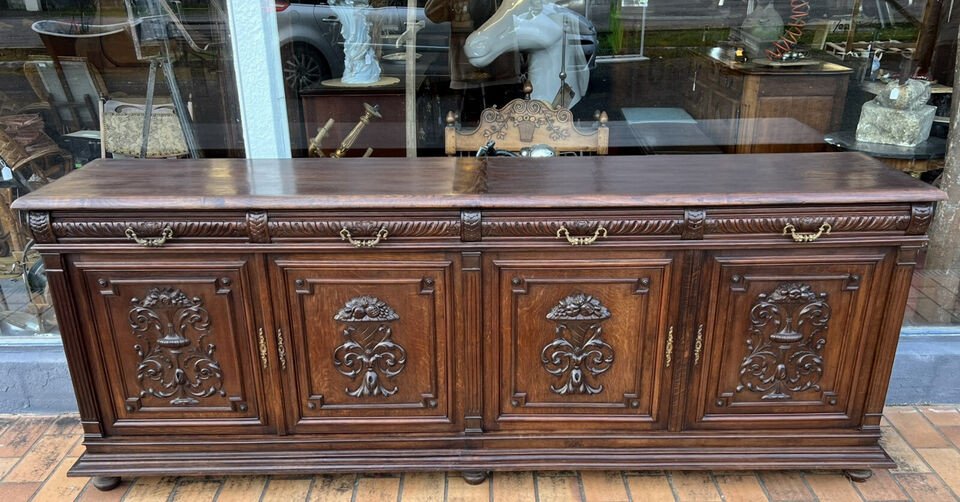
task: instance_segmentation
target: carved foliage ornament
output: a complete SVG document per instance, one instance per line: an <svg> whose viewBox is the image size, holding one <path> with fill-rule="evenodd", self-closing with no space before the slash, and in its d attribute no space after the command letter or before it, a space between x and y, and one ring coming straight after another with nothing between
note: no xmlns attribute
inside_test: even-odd
<svg viewBox="0 0 960 502"><path fill-rule="evenodd" d="M348 387L345 392L352 397L380 396L390 396L399 391L397 387L388 388L385 384L385 380L391 380L404 370L406 359L406 353L404 348L392 340L392 328L390 324L400 318L389 305L375 297L361 296L349 300L333 318L343 324L342 336L347 340L334 351L334 365L340 373L356 381L360 377L356 388L352 390Z"/></svg>
<svg viewBox="0 0 960 502"><path fill-rule="evenodd" d="M551 390L559 395L576 394L597 394L603 390L603 385L593 383L597 376L605 372L611 367L614 360L614 352L612 347L601 339L602 333L602 322L611 316L609 310L595 297L584 294L576 294L564 298L547 314L546 318L556 323L555 333L557 338L543 348L541 354L542 364L548 373L560 377L561 386L551 385Z"/></svg>
<svg viewBox="0 0 960 502"><path fill-rule="evenodd" d="M751 310L749 335L746 342L748 353L740 367L740 385L735 389L739 392L746 390L763 394L762 400L784 400L793 398L791 393L820 389L819 382L823 372L822 350L827 342L825 336L831 313L826 293L815 293L810 285L802 283L786 283L778 286L773 292L760 294Z"/></svg>
<svg viewBox="0 0 960 502"><path fill-rule="evenodd" d="M171 399L170 404L174 406L193 406L199 404L201 399L218 394L222 396L226 394L222 387L223 377L220 366L214 356L216 348L214 344L206 342L211 335L209 314L199 297L189 297L177 288L151 288L144 298L132 298L129 314L129 323L134 335L139 341L134 347L139 359L137 375L141 398L149 396L161 399Z"/></svg>

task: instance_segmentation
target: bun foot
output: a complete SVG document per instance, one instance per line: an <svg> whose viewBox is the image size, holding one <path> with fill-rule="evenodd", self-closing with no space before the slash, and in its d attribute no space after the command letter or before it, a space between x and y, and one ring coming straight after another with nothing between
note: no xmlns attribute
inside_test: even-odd
<svg viewBox="0 0 960 502"><path fill-rule="evenodd" d="M868 480L873 474L872 470L868 469L861 469L859 470L847 470L843 471L845 476L852 481L857 482L864 482Z"/></svg>
<svg viewBox="0 0 960 502"><path fill-rule="evenodd" d="M478 485L484 482L488 477L489 473L485 471L466 471L461 473L462 477L468 484L473 485Z"/></svg>
<svg viewBox="0 0 960 502"><path fill-rule="evenodd" d="M118 486L121 482L121 477L99 476L92 478L92 483L94 487L101 491L107 491L112 490Z"/></svg>

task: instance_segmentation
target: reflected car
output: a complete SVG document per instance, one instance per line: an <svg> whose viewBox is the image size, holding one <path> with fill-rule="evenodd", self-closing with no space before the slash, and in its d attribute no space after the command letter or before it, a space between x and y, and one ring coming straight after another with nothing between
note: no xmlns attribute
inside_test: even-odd
<svg viewBox="0 0 960 502"><path fill-rule="evenodd" d="M313 86L324 80L341 76L344 68L343 39L340 33L340 25L334 12L325 0L276 0L281 59L284 81L288 92L296 92ZM418 0L414 16L421 27L416 33L416 52L424 57L417 64L417 74L441 77L449 76L447 56L450 45L450 23L436 23L426 18L423 6L425 0ZM377 8L370 18L380 31L383 57L381 63L384 74L402 75L404 67L403 47L396 44L397 38L405 31L407 12L405 7L392 6ZM578 13L581 41L588 63L592 69L597 48L597 35L592 23ZM583 6L578 3L556 2L568 7Z"/></svg>

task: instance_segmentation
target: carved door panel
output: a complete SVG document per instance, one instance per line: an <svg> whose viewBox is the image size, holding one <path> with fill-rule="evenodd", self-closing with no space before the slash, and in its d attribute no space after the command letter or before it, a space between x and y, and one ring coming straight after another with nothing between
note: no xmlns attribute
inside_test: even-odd
<svg viewBox="0 0 960 502"><path fill-rule="evenodd" d="M183 432L219 432L254 433L271 431L275 428L268 423L267 400L256 333L255 309L249 293L255 289L258 280L246 255L226 259L139 255L135 256L75 257L72 261L74 280L86 292L82 299L88 306L82 310L92 357L99 369L98 391L109 398L101 398L107 431L115 434L169 432L172 420Z"/></svg>
<svg viewBox="0 0 960 502"><path fill-rule="evenodd" d="M280 256L272 258L275 290L283 293L281 311L288 315L281 329L289 333L283 356L290 359L282 369L285 386L288 427L295 432L411 432L454 429L452 417L451 340L453 316L449 294L454 264L445 254L391 255L368 253L344 255Z"/></svg>
<svg viewBox="0 0 960 502"><path fill-rule="evenodd" d="M656 252L607 254L582 252L550 260L519 254L492 257L487 266L492 297L488 301L488 310L499 313L487 328L486 366L491 376L498 375L499 386L490 386L486 403L487 427L502 429L556 430L561 429L655 429L665 427L673 372L679 352L674 350L679 330L671 324L679 298L676 284L679 274L676 257L672 253Z"/></svg>
<svg viewBox="0 0 960 502"><path fill-rule="evenodd" d="M872 360L890 266L888 251L867 249L855 252L780 252L762 253L717 252L708 256L702 287L700 325L694 343L692 390L688 416L694 429L739 426L759 428L848 427L857 425L862 411L866 380Z"/></svg>

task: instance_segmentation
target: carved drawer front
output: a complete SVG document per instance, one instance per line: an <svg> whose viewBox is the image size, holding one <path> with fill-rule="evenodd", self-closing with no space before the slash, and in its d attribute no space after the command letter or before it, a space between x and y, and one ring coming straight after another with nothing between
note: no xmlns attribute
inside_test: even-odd
<svg viewBox="0 0 960 502"><path fill-rule="evenodd" d="M534 240L561 245L572 245L580 247L588 245L598 246L627 239L653 239L678 238L684 231L684 211L680 209L629 211L618 210L600 211L571 211L543 213L536 213L501 210L484 211L479 223L484 241L495 241L499 240L515 242L519 239L529 243Z"/></svg>
<svg viewBox="0 0 960 502"><path fill-rule="evenodd" d="M362 252L348 255L322 255L273 258L274 280L283 293L284 311L290 315L282 328L286 345L280 357L288 359L281 367L286 387L286 409L295 432L411 432L453 429L451 373L453 352L451 342L453 317L449 294L453 262L442 254L416 255L378 255Z"/></svg>
<svg viewBox="0 0 960 502"><path fill-rule="evenodd" d="M109 262L97 257L78 257L73 262L77 283L83 285L90 310L84 325L97 378L108 429L111 433L144 433L169 432L173 420L179 430L189 433L195 428L242 433L264 432L268 430L264 404L265 400L256 345L254 310L248 291L252 290L251 268L245 258L222 260L168 257L147 261L137 257L112 256Z"/></svg>
<svg viewBox="0 0 960 502"><path fill-rule="evenodd" d="M671 306L678 303L676 296L677 265L671 253L653 252L611 255L585 253L555 255L548 259L526 258L522 255L499 255L488 265L495 277L492 305L499 305L499 316L492 316L486 339L498 342L487 346L486 368L499 368L499 394L487 397L487 426L503 429L653 429L665 427L672 368L676 364L675 333L670 324ZM490 386L490 392L497 393L497 386Z"/></svg>
<svg viewBox="0 0 960 502"><path fill-rule="evenodd" d="M883 250L866 249L853 252L830 250L799 254L721 253L709 255L707 271L703 276L701 307L694 342L693 375L688 412L694 428L749 426L760 428L821 427L850 427L858 424L876 340L885 309L903 308L884 304L890 265L889 254Z"/></svg>

